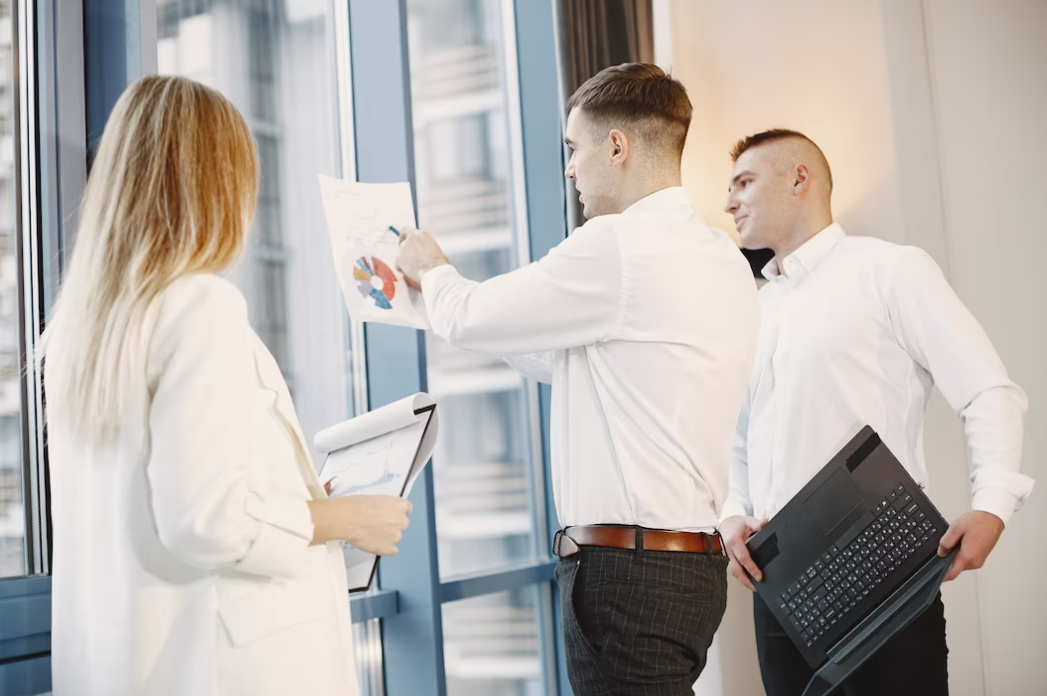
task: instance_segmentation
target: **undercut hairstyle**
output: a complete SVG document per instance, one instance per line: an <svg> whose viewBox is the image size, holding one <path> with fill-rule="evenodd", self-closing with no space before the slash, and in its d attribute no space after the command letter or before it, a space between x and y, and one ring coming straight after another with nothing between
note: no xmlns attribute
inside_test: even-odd
<svg viewBox="0 0 1047 696"><path fill-rule="evenodd" d="M797 131L779 128L775 128L742 138L735 143L730 152L732 162L736 162L743 153L753 148L764 144L789 140L798 140L806 142L815 150L820 161L815 164L823 166L828 178L829 190L831 191L833 186L831 169L825 156L820 147L805 135Z"/></svg>
<svg viewBox="0 0 1047 696"><path fill-rule="evenodd" d="M567 101L567 113L576 108L586 114L598 131L597 136L602 139L611 129L619 128L656 147L661 146L679 157L682 153L693 112L691 103L683 85L656 65L644 63L627 63L606 68L585 82Z"/></svg>

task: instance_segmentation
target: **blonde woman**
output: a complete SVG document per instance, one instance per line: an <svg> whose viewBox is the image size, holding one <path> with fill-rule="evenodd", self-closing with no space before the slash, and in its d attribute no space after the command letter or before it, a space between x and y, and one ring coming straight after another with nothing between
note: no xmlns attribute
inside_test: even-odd
<svg viewBox="0 0 1047 696"><path fill-rule="evenodd" d="M357 695L346 579L338 539L379 554L394 554L411 506L403 500L379 496L327 499L312 466L286 386L274 360L250 328L244 298L232 284L216 275L231 265L245 248L259 177L252 138L240 113L219 93L184 78L148 77L129 87L111 114L86 191L71 265L45 336L42 356L47 402L54 544L52 663L55 696Z"/></svg>

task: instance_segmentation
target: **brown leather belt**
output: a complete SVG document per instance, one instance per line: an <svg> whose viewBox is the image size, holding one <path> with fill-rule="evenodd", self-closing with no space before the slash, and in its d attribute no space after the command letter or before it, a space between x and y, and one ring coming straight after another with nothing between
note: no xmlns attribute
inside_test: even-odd
<svg viewBox="0 0 1047 696"><path fill-rule="evenodd" d="M580 546L594 546L634 550L638 550L723 554L723 547L719 535L696 532L689 532L654 530L638 527L605 525L573 526L557 532L553 544L553 554L561 558L566 558L578 552Z"/></svg>

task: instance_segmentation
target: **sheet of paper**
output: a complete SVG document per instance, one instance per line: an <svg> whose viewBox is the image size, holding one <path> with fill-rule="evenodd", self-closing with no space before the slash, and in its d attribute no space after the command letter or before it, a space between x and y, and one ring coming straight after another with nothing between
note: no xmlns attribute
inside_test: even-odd
<svg viewBox="0 0 1047 696"><path fill-rule="evenodd" d="M406 478L406 472L395 471L391 468L390 459L393 443L386 437L383 442L373 443L356 448L347 448L331 455L324 469L331 486L329 497L335 497L358 494L369 495L399 495Z"/></svg>
<svg viewBox="0 0 1047 696"><path fill-rule="evenodd" d="M428 414L419 414L415 412L436 403L427 393L420 392L413 395L376 409L318 432L314 437L314 446L324 452L332 452L399 429L428 418Z"/></svg>
<svg viewBox="0 0 1047 696"><path fill-rule="evenodd" d="M336 270L349 314L360 321L372 321L424 329L428 328L423 299L419 292L408 287L395 264L399 241L399 231L406 227L415 227L415 215L410 185L406 183L374 184L344 181L320 175L319 182Z"/></svg>

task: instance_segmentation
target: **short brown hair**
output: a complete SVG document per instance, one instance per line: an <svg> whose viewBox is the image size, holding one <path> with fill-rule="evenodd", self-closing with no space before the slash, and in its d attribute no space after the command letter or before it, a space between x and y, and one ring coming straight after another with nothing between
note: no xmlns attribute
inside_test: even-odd
<svg viewBox="0 0 1047 696"><path fill-rule="evenodd" d="M781 128L774 128L742 138L735 143L730 152L732 162L736 162L744 152L760 145L772 142L794 139L802 140L814 147L821 159L820 164L824 167L828 177L829 188L832 189L832 178L831 169L820 147L811 139L798 131Z"/></svg>
<svg viewBox="0 0 1047 696"><path fill-rule="evenodd" d="M581 85L567 102L568 114L577 107L601 127L638 126L641 139L667 135L666 142L678 154L682 152L692 116L692 106L684 86L656 65L644 63L627 63L604 69ZM644 126L651 121L655 121L654 128Z"/></svg>

